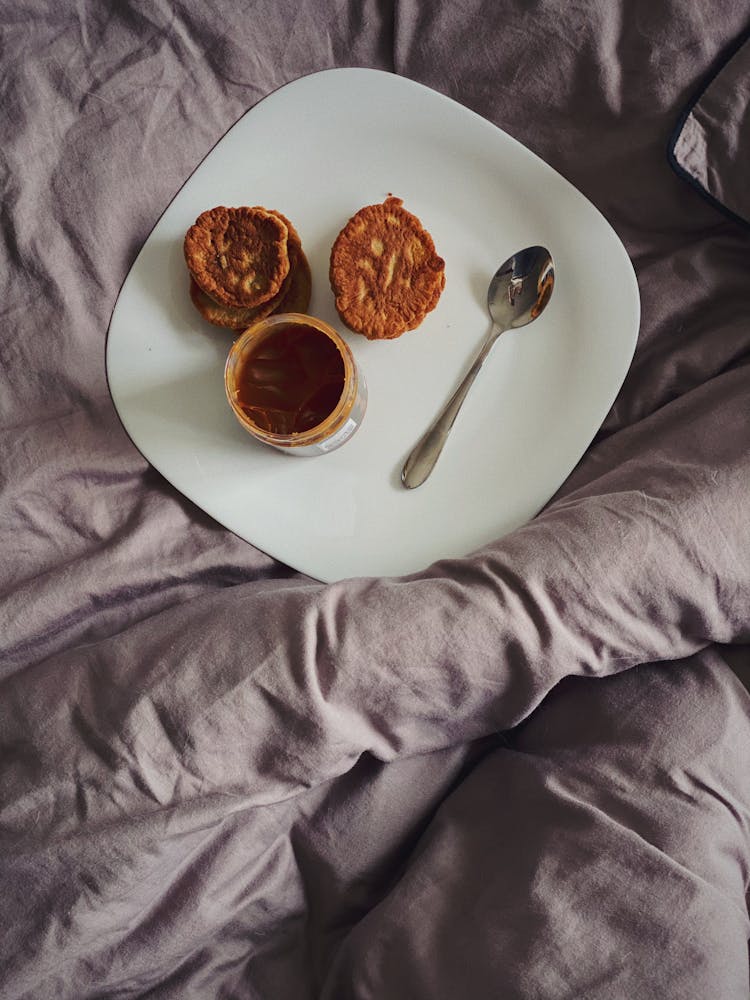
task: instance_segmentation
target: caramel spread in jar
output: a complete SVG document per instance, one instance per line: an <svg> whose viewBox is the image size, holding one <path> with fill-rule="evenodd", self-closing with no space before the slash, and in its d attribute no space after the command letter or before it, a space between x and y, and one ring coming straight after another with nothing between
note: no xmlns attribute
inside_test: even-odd
<svg viewBox="0 0 750 1000"><path fill-rule="evenodd" d="M227 398L236 417L247 432L266 444L294 455L318 455L334 450L346 442L360 426L366 409L367 391L363 376L348 345L332 327L315 317L294 313L273 315L249 328L238 338L229 353L225 370L225 385Z"/></svg>
<svg viewBox="0 0 750 1000"><path fill-rule="evenodd" d="M287 324L270 331L246 356L236 378L237 404L257 427L275 434L292 434L309 430L321 424L337 406L344 388L345 368L341 353L329 336L311 326Z"/></svg>

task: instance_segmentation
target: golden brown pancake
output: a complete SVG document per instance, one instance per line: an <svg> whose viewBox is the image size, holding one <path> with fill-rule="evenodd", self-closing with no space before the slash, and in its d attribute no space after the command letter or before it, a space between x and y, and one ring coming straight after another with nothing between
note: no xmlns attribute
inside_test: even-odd
<svg viewBox="0 0 750 1000"><path fill-rule="evenodd" d="M184 254L189 271L199 288L218 303L237 308L255 307L274 297L280 290L290 266L287 248L288 228L280 215L258 206L234 208L218 206L201 214L187 232L184 242Z"/></svg>
<svg viewBox="0 0 750 1000"><path fill-rule="evenodd" d="M332 247L329 275L339 316L349 328L371 339L392 339L418 326L437 304L445 284L444 260L437 255L432 238L417 217L402 207L402 200L391 196L382 203L364 207L353 216L339 234Z"/></svg>
<svg viewBox="0 0 750 1000"><path fill-rule="evenodd" d="M287 249L290 265L290 269L277 294L262 304L254 307L239 308L225 305L216 301L204 292L191 275L190 296L193 303L204 318L214 325L237 331L244 330L254 322L282 309L286 311L305 311L309 304L311 281L307 279L308 290L306 300L299 290L305 286L304 274L299 275L300 267L310 275L306 257L301 265L301 258L304 258L300 237L294 226L282 213L270 209L266 210L279 218L287 228ZM286 300L295 295L304 305L303 309L293 310L285 305Z"/></svg>

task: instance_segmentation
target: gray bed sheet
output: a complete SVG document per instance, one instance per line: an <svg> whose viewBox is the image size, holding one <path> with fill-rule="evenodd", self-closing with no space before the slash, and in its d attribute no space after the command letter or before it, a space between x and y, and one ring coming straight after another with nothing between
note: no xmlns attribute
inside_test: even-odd
<svg viewBox="0 0 750 1000"><path fill-rule="evenodd" d="M720 75L750 27L745 3L561 2L356 2L47 4L21 0L1 7L0 90L3 261L0 288L0 997L6 998L484 998L736 998L748 996L748 870L750 866L750 702L742 680L750 667L750 235L741 217L747 198L748 104L721 121L722 93L750 93ZM278 563L213 522L151 469L122 431L107 389L103 356L107 326L122 280L160 213L205 154L244 111L277 86L314 70L347 65L379 67L430 85L485 116L547 160L599 207L623 240L638 274L643 316L636 356L618 398L579 465L539 517L481 550L404 578L348 580L325 586ZM731 218L685 179L712 178L714 200L732 191ZM698 151L679 130L689 107L708 139Z"/></svg>

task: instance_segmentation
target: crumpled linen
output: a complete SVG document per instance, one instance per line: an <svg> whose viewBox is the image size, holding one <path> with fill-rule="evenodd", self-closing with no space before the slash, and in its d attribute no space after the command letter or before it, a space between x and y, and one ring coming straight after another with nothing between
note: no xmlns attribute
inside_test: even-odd
<svg viewBox="0 0 750 1000"><path fill-rule="evenodd" d="M215 6L17 7L3 28L4 214L3 330L0 340L0 551L6 553L0 585L0 995L10 997L549 997L739 997L747 995L748 693L737 677L750 663L750 550L746 498L750 481L747 235L675 176L664 153L666 137L707 66L747 27L744 4L656 8L654 4L443 4ZM105 387L103 339L119 285L165 203L230 123L266 92L301 73L347 63L393 69L447 93L505 128L567 176L609 217L635 261L644 321L631 371L595 442L545 511L528 525L474 553L402 579L350 580L326 587L280 565L212 522L149 469L120 428Z"/></svg>

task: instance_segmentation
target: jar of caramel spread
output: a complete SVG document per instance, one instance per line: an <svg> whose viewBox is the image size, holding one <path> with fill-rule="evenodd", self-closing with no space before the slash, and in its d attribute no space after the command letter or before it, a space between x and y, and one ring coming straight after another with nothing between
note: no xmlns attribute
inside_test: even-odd
<svg viewBox="0 0 750 1000"><path fill-rule="evenodd" d="M225 368L225 385L228 401L241 425L258 440L292 455L309 456L324 454L336 449L350 439L362 422L367 402L366 384L348 345L331 326L313 317L295 313L273 315L254 324L236 340L229 354Z"/></svg>

